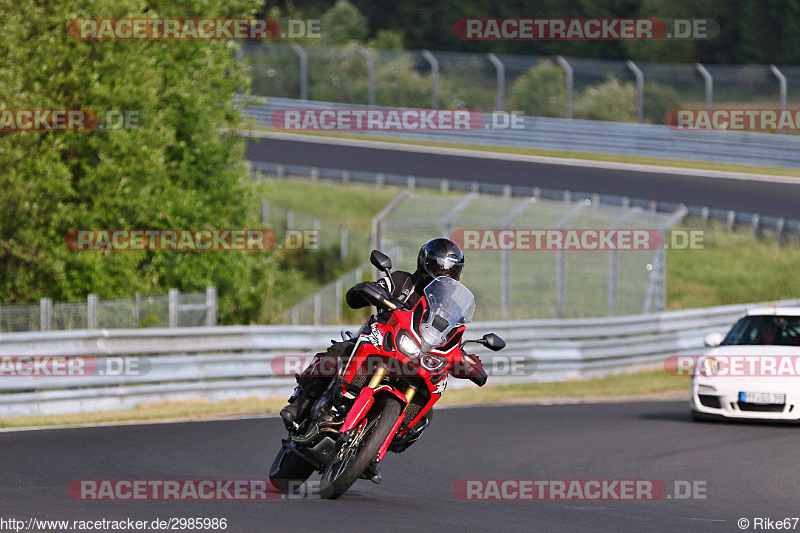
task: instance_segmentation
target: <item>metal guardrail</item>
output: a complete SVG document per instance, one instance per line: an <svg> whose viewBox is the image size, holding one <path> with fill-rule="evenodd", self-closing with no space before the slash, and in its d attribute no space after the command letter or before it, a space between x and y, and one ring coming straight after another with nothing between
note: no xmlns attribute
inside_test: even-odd
<svg viewBox="0 0 800 533"><path fill-rule="evenodd" d="M265 162L249 161L251 169L266 177L284 178L293 176L332 180L346 184L352 182L373 184L378 188L388 185L407 187L412 190L418 187L443 191L462 191L511 196L529 196L537 198L560 200L589 200L594 204L603 203L616 206L639 207L663 213L674 213L683 204L622 196L524 186L514 186L473 181L463 181L440 178L323 168ZM740 227L748 227L754 236L773 235L779 245L783 245L788 236L800 237L800 220L761 215L757 213L711 208L706 206L686 205L686 216L697 218L704 225L713 220L724 222L730 231Z"/></svg>
<svg viewBox="0 0 800 533"><path fill-rule="evenodd" d="M116 330L84 330L14 333L0 335L0 355L36 355L91 356L96 358L146 356L150 364L148 373L138 376L95 375L80 377L37 377L0 375L0 416L67 413L131 408L148 403L205 399L211 401L251 397L267 398L287 395L294 386L294 377L276 374L272 366L275 356L311 354L327 346L330 339L338 338L338 328L325 326L228 326L211 328ZM543 382L611 374L658 366L667 355L700 353L703 349L703 338L710 332L725 330L752 305L743 304L708 308L612 318L487 322L470 324L467 336L474 337L489 331L496 332L507 341L507 348L495 355L481 348L476 350L486 363L491 383ZM502 376L497 373L512 357L520 361L525 375ZM778 302L774 305L797 306L800 300ZM451 387L467 386L460 380L450 380Z"/></svg>
<svg viewBox="0 0 800 533"><path fill-rule="evenodd" d="M677 131L662 125L655 125L538 117L524 117L524 128L499 130L482 128L464 131L360 131L355 133L371 135L486 145L496 145L584 152L595 152L702 161L709 161L800 168L800 136L736 131ZM289 109L389 109L370 106L269 97L263 105L254 103L255 99L243 110L260 125L271 127L271 116L275 111ZM484 123L491 123L491 114L485 114Z"/></svg>

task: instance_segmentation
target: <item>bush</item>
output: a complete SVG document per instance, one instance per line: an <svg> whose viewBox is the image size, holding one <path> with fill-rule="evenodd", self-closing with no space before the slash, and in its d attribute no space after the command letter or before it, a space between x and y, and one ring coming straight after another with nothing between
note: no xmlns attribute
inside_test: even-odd
<svg viewBox="0 0 800 533"><path fill-rule="evenodd" d="M524 111L526 115L552 117L564 117L566 108L566 93L565 82L566 78L564 70L549 60L530 69L516 80L512 86L507 109Z"/></svg>
<svg viewBox="0 0 800 533"><path fill-rule="evenodd" d="M646 82L644 86L644 117L646 122L657 124L663 123L664 117L667 111L681 107L681 99L678 93L674 88L660 84L656 82Z"/></svg>
<svg viewBox="0 0 800 533"><path fill-rule="evenodd" d="M362 41L368 36L368 26L367 21L363 14L352 4L346 0L338 0L335 5L328 10L321 18L321 30L323 38L326 42L336 44L343 44L353 40L358 41Z"/></svg>
<svg viewBox="0 0 800 533"><path fill-rule="evenodd" d="M574 117L582 119L622 122L635 122L637 114L636 103L636 91L635 84L629 82L623 83L612 77L608 77L604 83L587 88L582 95L574 101Z"/></svg>

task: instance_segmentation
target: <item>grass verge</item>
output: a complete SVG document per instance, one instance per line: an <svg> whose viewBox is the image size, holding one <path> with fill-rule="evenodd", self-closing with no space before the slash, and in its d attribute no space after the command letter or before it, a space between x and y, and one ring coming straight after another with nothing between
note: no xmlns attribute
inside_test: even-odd
<svg viewBox="0 0 800 533"><path fill-rule="evenodd" d="M624 374L600 378L575 381L497 386L488 385L480 389L471 386L464 389L453 389L446 391L441 401L441 405L477 404L507 402L520 402L559 398L569 399L637 396L661 393L688 391L689 379L670 376L662 370L631 374ZM0 418L0 428L55 426L173 420L196 420L229 416L276 413L285 405L284 397L264 400L250 398L212 403L206 402L181 402L145 405L131 410L59 415L10 417Z"/></svg>

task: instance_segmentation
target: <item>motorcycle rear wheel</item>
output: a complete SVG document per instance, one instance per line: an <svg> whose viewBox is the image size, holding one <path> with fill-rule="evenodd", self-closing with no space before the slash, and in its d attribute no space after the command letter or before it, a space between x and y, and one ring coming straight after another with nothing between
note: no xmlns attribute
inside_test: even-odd
<svg viewBox="0 0 800 533"><path fill-rule="evenodd" d="M403 407L399 401L389 397L383 409L377 416L376 422L359 446L354 455L341 460L337 458L327 467L322 476L319 489L321 497L327 499L336 499L347 491L354 482L360 478L362 474L376 457L381 447L388 437L402 411Z"/></svg>
<svg viewBox="0 0 800 533"><path fill-rule="evenodd" d="M270 479L275 487L279 489L281 493L296 492L299 488L315 470L313 466L301 458L297 456L290 450L285 447L282 447L272 464L269 474Z"/></svg>

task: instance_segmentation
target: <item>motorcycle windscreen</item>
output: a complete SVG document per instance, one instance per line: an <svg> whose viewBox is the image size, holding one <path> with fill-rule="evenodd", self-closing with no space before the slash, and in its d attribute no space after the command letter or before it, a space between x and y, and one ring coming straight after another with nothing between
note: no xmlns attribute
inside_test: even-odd
<svg viewBox="0 0 800 533"><path fill-rule="evenodd" d="M429 313L426 320L421 324L420 333L424 342L432 347L444 345L452 329L458 325L471 322L475 308L475 300L473 294L461 283L444 275L436 278L424 288L424 295L428 304Z"/></svg>

